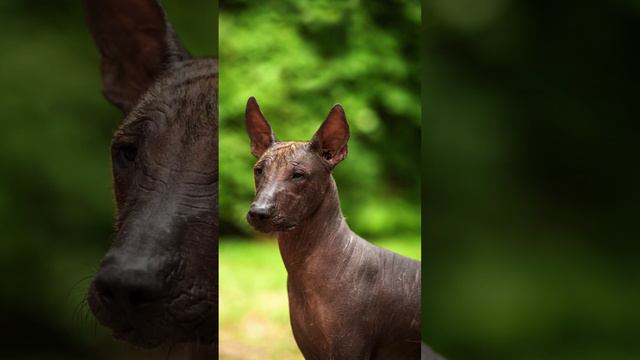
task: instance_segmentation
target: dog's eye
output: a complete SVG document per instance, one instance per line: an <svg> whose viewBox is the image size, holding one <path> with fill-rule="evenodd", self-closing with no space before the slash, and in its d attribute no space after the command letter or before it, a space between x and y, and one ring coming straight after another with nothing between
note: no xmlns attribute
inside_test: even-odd
<svg viewBox="0 0 640 360"><path fill-rule="evenodd" d="M306 174L300 171L294 171L292 175L292 179L297 180L299 180L304 179L305 175Z"/></svg>
<svg viewBox="0 0 640 360"><path fill-rule="evenodd" d="M262 168L258 167L256 167L255 169L254 167L254 172L255 176L258 176L262 175L263 171Z"/></svg>
<svg viewBox="0 0 640 360"><path fill-rule="evenodd" d="M131 163L135 162L137 155L138 150L136 146L132 144L128 144L124 145L119 145L114 147L114 159L119 167L127 167Z"/></svg>
<svg viewBox="0 0 640 360"><path fill-rule="evenodd" d="M135 161L137 154L137 150L138 149L133 146L128 146L121 150L123 156L127 161L131 162Z"/></svg>

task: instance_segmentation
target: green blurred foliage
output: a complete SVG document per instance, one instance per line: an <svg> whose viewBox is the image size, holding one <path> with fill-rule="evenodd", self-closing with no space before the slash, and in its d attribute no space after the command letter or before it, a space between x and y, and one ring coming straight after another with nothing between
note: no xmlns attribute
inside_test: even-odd
<svg viewBox="0 0 640 360"><path fill-rule="evenodd" d="M220 4L220 217L222 234L246 235L251 232L244 218L254 193L252 166L255 161L249 150L249 143L244 126L244 112L248 96L255 96L280 140L309 140L335 103L341 103L345 108L351 129L348 157L334 171L342 201L343 211L354 230L362 235L375 237L402 234L418 234L420 227L419 179L420 113L419 53L420 5L418 1L396 1L385 3L370 1L318 1L285 0L281 1L225 1Z"/></svg>
<svg viewBox="0 0 640 360"><path fill-rule="evenodd" d="M0 352L1 358L127 358L127 348L123 343L116 347L109 334L95 326L86 306L80 306L90 279L110 241L113 211L109 151L110 140L120 115L101 95L98 54L86 28L80 1L4 0L0 4L0 49L0 107L2 114L0 137L0 293L0 315L3 325ZM188 49L196 56L215 55L217 39L217 1L192 1L164 0L168 16Z"/></svg>
<svg viewBox="0 0 640 360"><path fill-rule="evenodd" d="M435 349L452 359L637 359L639 352L640 296L638 258L640 248L637 223L639 168L630 150L637 146L637 116L630 113L637 108L639 59L637 48L639 9L635 0L594 4L577 1L432 0L424 9L423 95L424 103L423 159L425 199L425 255L423 283L424 336Z"/></svg>

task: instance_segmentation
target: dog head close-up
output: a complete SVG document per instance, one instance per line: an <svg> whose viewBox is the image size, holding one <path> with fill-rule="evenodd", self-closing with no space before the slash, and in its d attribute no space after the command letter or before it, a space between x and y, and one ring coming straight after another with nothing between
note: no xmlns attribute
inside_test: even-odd
<svg viewBox="0 0 640 360"><path fill-rule="evenodd" d="M310 141L306 142L294 141L278 141L270 126L261 111L253 96L248 102L246 112L246 127L251 143L251 152L258 159L254 167L256 194L247 216L247 221L256 229L263 232L286 232L294 229L317 210L328 191L332 189L333 179L330 174L333 168L347 156L347 144L349 137L349 129L344 110L341 105L335 105L330 111L327 117Z"/></svg>
<svg viewBox="0 0 640 360"><path fill-rule="evenodd" d="M101 56L101 71L104 96L122 112L122 119L113 137L111 149L114 194L117 208L114 239L89 289L89 305L99 322L111 329L115 337L140 347L151 348L170 343L191 343L214 344L217 332L217 160L217 61L213 59L193 59L178 40L159 3L155 0L84 0L89 28Z"/></svg>

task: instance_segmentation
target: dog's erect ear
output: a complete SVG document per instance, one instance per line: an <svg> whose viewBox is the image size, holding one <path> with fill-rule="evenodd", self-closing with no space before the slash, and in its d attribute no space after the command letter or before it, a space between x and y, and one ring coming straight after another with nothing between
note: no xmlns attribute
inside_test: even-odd
<svg viewBox="0 0 640 360"><path fill-rule="evenodd" d="M126 115L156 79L158 75L173 62L191 58L179 42L160 5L157 0L84 0L88 24L92 35L101 55L101 68L104 96Z"/></svg>
<svg viewBox="0 0 640 360"><path fill-rule="evenodd" d="M277 141L276 138L264 116L260 110L258 103L254 97L250 97L247 103L245 116L246 124L246 129L250 139L251 147L251 152L255 157L260 158L271 145Z"/></svg>
<svg viewBox="0 0 640 360"><path fill-rule="evenodd" d="M311 141L311 148L318 152L321 157L326 161L331 168L335 167L338 163L346 158L348 151L347 143L349 138L349 128L344 110L340 104L336 104L331 110L326 119L316 133Z"/></svg>

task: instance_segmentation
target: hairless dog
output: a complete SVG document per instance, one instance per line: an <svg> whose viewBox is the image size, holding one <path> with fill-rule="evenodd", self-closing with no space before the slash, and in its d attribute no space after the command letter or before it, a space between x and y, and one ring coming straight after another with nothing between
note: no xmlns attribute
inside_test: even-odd
<svg viewBox="0 0 640 360"><path fill-rule="evenodd" d="M84 0L88 24L101 56L101 71L104 96L122 112L122 120L113 137L111 150L114 190L117 209L114 241L104 258L89 291L89 304L98 321L112 330L114 337L140 347L153 348L165 344L186 343L192 358L210 359L216 355L217 317L217 61L213 59L193 59L178 40L159 3L155 0Z"/></svg>
<svg viewBox="0 0 640 360"><path fill-rule="evenodd" d="M349 129L343 108L339 105L335 105L310 142L282 142L277 140L254 98L249 98L246 111L246 125L251 144L251 152L258 160L254 167L256 194L247 216L248 222L259 231L277 234L281 255L288 273L288 291L291 326L298 346L306 359L419 359L421 355L420 325L421 271L419 262L373 245L350 230L341 210L336 184L331 174L335 166L346 158Z"/></svg>

